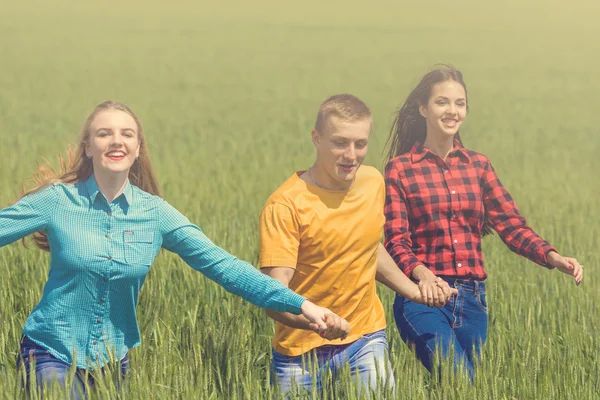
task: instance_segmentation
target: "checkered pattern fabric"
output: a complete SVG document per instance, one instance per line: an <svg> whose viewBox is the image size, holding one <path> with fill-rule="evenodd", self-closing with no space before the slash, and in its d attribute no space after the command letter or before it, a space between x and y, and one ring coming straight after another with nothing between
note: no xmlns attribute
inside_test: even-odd
<svg viewBox="0 0 600 400"><path fill-rule="evenodd" d="M57 358L80 368L102 367L111 355L121 360L128 350L140 344L140 335L136 318L138 295L149 269L161 247L180 255L186 263L221 285L227 290L261 307L300 314L300 308L305 299L259 271L251 265L234 257L212 243L201 230L161 198L149 194L128 183L122 194L109 204L100 192L93 176L86 181L72 185L56 184L24 198L12 206L0 211L0 247L37 231L46 231L50 247L50 272L41 300L27 319L23 333Z"/></svg>
<svg viewBox="0 0 600 400"><path fill-rule="evenodd" d="M481 248L482 229L486 218L491 221L492 226L511 250L541 265L547 266L546 253L555 249L537 235L527 224L510 195L502 185L490 162L484 155L464 148L456 140L453 150L445 161L418 142L408 153L390 160L385 169L386 190L385 217L385 246L400 268L410 277L415 267L422 264L438 276L484 280L487 276L484 266Z"/></svg>

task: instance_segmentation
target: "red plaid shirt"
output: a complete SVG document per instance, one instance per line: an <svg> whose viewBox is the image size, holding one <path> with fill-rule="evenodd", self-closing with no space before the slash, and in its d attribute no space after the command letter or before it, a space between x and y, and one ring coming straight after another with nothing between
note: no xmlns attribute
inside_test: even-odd
<svg viewBox="0 0 600 400"><path fill-rule="evenodd" d="M445 161L418 142L409 152L393 159L386 165L385 176L387 193L385 207L386 222L385 227L385 247L405 274L410 277L416 266L423 264L438 276L484 280L487 276L484 266L481 248L481 239L484 220L487 216L500 237L511 250L547 268L546 254L554 248L535 233L520 214L515 203L500 181L489 160L484 155L464 148L456 141L453 150Z"/></svg>

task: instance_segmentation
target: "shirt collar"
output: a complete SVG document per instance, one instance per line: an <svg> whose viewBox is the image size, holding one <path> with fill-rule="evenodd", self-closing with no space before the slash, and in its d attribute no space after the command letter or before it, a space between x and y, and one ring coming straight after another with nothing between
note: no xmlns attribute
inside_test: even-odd
<svg viewBox="0 0 600 400"><path fill-rule="evenodd" d="M100 192L96 182L93 174L85 181L87 189L92 204L95 202L97 197ZM133 192L133 188L128 179L125 187L122 192L117 198L123 197L129 206L131 205Z"/></svg>
<svg viewBox="0 0 600 400"><path fill-rule="evenodd" d="M424 159L427 155L438 156L429 149L423 146L423 144L417 141L410 150L411 158L412 163L417 163ZM456 138L453 145L453 150L448 155L457 155L466 163L470 163L471 161L470 157L467 151L460 143Z"/></svg>

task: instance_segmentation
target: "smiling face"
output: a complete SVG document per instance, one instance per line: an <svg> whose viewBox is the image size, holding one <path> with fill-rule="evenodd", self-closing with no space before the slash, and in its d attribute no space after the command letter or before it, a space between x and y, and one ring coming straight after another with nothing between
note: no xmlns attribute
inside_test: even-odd
<svg viewBox="0 0 600 400"><path fill-rule="evenodd" d="M426 119L427 132L427 136L433 136L441 138L455 136L467 115L467 107L466 92L464 87L460 83L453 80L448 80L434 85L431 90L427 104L423 104L419 106L419 112Z"/></svg>
<svg viewBox="0 0 600 400"><path fill-rule="evenodd" d="M317 159L316 164L320 170L327 173L321 175L322 182L319 183L331 189L346 189L352 184L357 172L367 153L368 142L372 123L370 118L366 118L355 121L344 121L332 115L328 120L323 132L312 131L313 142L317 150Z"/></svg>
<svg viewBox="0 0 600 400"><path fill-rule="evenodd" d="M85 150L86 156L92 160L93 168L95 174L105 174L107 173L128 175L129 171L139 154L140 148L140 142L138 134L138 126L133 117L126 112L114 109L106 109L97 114L90 125L88 136L88 141Z"/></svg>

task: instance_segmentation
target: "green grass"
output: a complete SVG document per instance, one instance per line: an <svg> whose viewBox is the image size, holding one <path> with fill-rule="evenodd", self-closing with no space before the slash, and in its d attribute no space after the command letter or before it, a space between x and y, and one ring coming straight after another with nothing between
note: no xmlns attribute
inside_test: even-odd
<svg viewBox="0 0 600 400"><path fill-rule="evenodd" d="M392 113L431 64L449 62L463 70L469 87L470 113L462 135L467 146L487 154L531 225L564 254L576 256L586 264L586 281L579 287L555 271L548 271L509 252L496 237L483 241L488 271L489 337L474 385L446 373L441 382L432 382L396 332L391 311L393 296L380 287L388 318L388 334L399 399L600 399L599 295L595 286L596 254L599 243L600 168L597 108L600 82L597 78L598 4L590 1L511 1L495 3L467 0L451 2L275 2L109 1L97 3L58 1L0 2L0 188L0 207L11 203L41 157L52 159L75 139L86 116L97 103L110 98L129 104L144 122L153 161L167 200L200 226L215 242L241 258L257 263L257 216L268 195L295 170L309 167L314 155L309 136L319 102L333 93L350 92L362 98L373 108L375 123L367 164L384 166L382 154ZM135 399L251 399L277 397L268 386L271 335L274 327L261 310L227 294L169 253L160 254L141 293L139 313L143 345L131 352L131 370L123 397ZM47 274L47 255L16 243L0 250L0 398L21 397L15 364L20 334L26 318L40 298ZM325 398L359 398L346 377L340 388L327 388ZM107 379L90 398L114 398L114 385Z"/></svg>

